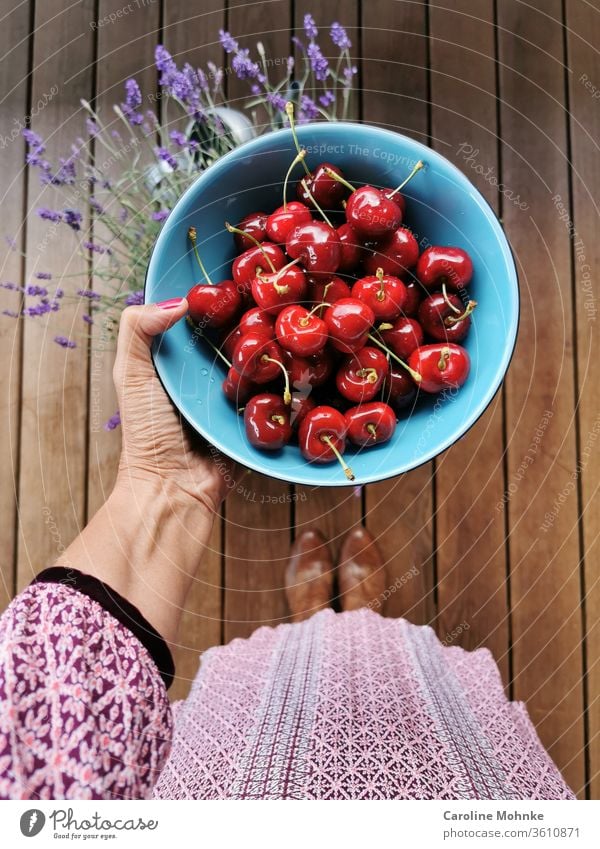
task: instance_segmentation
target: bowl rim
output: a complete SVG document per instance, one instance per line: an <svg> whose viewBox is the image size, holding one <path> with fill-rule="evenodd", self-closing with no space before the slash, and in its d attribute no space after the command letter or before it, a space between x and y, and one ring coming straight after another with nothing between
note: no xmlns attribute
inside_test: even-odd
<svg viewBox="0 0 600 849"><path fill-rule="evenodd" d="M515 300L509 330L509 339L493 380L463 426L443 441L440 447L430 450L417 460L389 470L379 467L375 473L363 475L360 480L334 479L316 480L309 475L294 477L265 468L259 460L242 456L221 442L217 435L208 432L187 415L180 402L168 391L159 360L161 334L155 340L151 348L152 362L163 389L185 421L211 445L228 457L244 467L289 484L331 487L361 486L397 477L421 467L440 455L465 436L484 414L500 390L514 355L520 324L521 286L513 248L505 232L499 217L487 199L464 173L441 153L404 134L371 124L352 121L328 121L301 125L296 128L299 138L305 129L322 133L341 130L345 133L355 128L368 129L391 140L401 139L413 149L417 159L433 159L450 169L463 184L482 201L495 228L508 250L507 254L513 274ZM214 181L230 162L242 155L253 155L255 149L259 150L267 141L279 136L292 135L289 127L265 133L243 143L223 156L198 176L178 198L170 214L169 219L209 174ZM143 287L144 303L149 303L147 297L149 271L161 243L167 236L170 229L168 218L161 228L153 245L146 268ZM314 464L306 463L306 469L314 469Z"/></svg>

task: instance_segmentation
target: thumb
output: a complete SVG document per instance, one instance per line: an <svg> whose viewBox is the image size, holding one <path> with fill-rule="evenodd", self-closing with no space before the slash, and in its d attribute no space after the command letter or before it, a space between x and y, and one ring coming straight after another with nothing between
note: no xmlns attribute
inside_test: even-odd
<svg viewBox="0 0 600 849"><path fill-rule="evenodd" d="M188 307L187 300L183 298L175 298L158 303L127 307L123 312L120 321L114 370L115 382L118 384L125 374L128 361L133 359L150 363L150 348L153 337L167 330L186 314Z"/></svg>

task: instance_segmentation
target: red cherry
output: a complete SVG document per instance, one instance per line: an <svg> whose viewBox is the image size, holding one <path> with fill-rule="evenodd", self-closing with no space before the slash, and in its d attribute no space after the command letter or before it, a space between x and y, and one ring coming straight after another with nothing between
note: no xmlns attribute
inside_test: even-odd
<svg viewBox="0 0 600 849"><path fill-rule="evenodd" d="M356 298L367 304L372 310L377 319L389 321L399 317L406 300L406 288L403 282L395 276L385 275L381 269L377 269L376 275L361 278L352 286L352 297Z"/></svg>
<svg viewBox="0 0 600 849"><path fill-rule="evenodd" d="M328 329L332 346L345 353L351 353L357 351L366 344L370 330L375 320L375 315L368 305L354 298L342 298L327 309L324 315L324 320Z"/></svg>
<svg viewBox="0 0 600 849"><path fill-rule="evenodd" d="M238 406L246 403L258 390L257 385L244 377L232 367L229 370L222 384L222 391L227 398Z"/></svg>
<svg viewBox="0 0 600 849"><path fill-rule="evenodd" d="M235 347L244 334L238 325L230 330L226 331L219 341L223 352L230 361L232 358Z"/></svg>
<svg viewBox="0 0 600 849"><path fill-rule="evenodd" d="M400 227L392 233L390 237L373 251L369 253L363 262L363 267L368 274L375 274L380 266L385 274L400 276L404 274L417 263L419 252L418 244L414 236L408 229Z"/></svg>
<svg viewBox="0 0 600 849"><path fill-rule="evenodd" d="M457 247L449 247L433 246L426 249L419 258L416 270L417 277L425 288L429 291L445 286L452 291L458 292L467 287L472 278L473 268L471 259L467 252Z"/></svg>
<svg viewBox="0 0 600 849"><path fill-rule="evenodd" d="M297 304L284 308L278 315L275 326L278 343L293 354L300 356L309 356L315 354L325 346L328 337L327 324L314 313Z"/></svg>
<svg viewBox="0 0 600 849"><path fill-rule="evenodd" d="M382 351L372 347L365 347L348 357L336 374L336 385L339 392L347 399L355 403L359 403L372 400L378 392L389 370L389 363Z"/></svg>
<svg viewBox="0 0 600 849"><path fill-rule="evenodd" d="M306 270L315 273L332 273L336 271L341 259L341 244L336 230L324 222L316 220L296 227L289 235L286 244L287 253L294 259L299 259Z"/></svg>
<svg viewBox="0 0 600 849"><path fill-rule="evenodd" d="M382 395L383 399L397 411L401 411L414 404L418 390L416 384L410 376L404 369L392 364L389 372L386 378Z"/></svg>
<svg viewBox="0 0 600 849"><path fill-rule="evenodd" d="M296 227L312 220L312 215L310 209L304 204L296 201L292 201L278 208L268 217L266 225L266 231L269 238L274 242L280 244L284 244L292 230Z"/></svg>
<svg viewBox="0 0 600 849"><path fill-rule="evenodd" d="M209 327L220 328L231 322L242 307L242 298L235 283L230 280L225 280L213 285L205 284L197 284L191 288L187 295L189 314L194 323L201 328Z"/></svg>
<svg viewBox="0 0 600 849"><path fill-rule="evenodd" d="M342 247L341 258L338 270L344 272L351 272L359 265L363 258L365 251L364 247L358 235L349 223L345 222L337 228L338 236Z"/></svg>
<svg viewBox="0 0 600 849"><path fill-rule="evenodd" d="M470 300L466 308L458 295L450 293L434 293L421 303L418 314L421 324L426 333L437 341L459 342L465 338L469 330L471 323L470 314L476 306L476 302Z"/></svg>
<svg viewBox="0 0 600 849"><path fill-rule="evenodd" d="M271 272L273 268L277 271L284 267L286 260L284 253L280 247L269 242L263 242L260 247L254 246L238 256L233 262L232 269L232 275L235 282L242 291L249 292L252 282L258 271L265 272Z"/></svg>
<svg viewBox="0 0 600 849"><path fill-rule="evenodd" d="M305 417L316 405L315 401L310 397L299 393L293 393L292 396L290 418L290 422L293 428L297 429Z"/></svg>
<svg viewBox="0 0 600 849"><path fill-rule="evenodd" d="M354 191L348 199L346 209L346 219L361 239L380 239L398 228L402 220L402 212L401 207L397 201L398 196L388 197L385 192L391 193L391 190L383 190L370 186L365 186Z"/></svg>
<svg viewBox="0 0 600 849"><path fill-rule="evenodd" d="M305 458L316 463L327 463L337 459L341 464L348 479L353 480L354 476L341 457L346 445L346 423L343 414L334 408L327 406L318 406L309 412L300 424L298 436L300 449Z"/></svg>
<svg viewBox="0 0 600 849"><path fill-rule="evenodd" d="M345 414L348 439L357 446L366 447L388 441L394 433L396 426L396 416L391 407L379 401L360 405L347 410Z"/></svg>
<svg viewBox="0 0 600 849"><path fill-rule="evenodd" d="M338 208L345 193L344 185L327 173L327 169L343 177L341 170L336 166L326 163L321 163L308 175L297 183L297 198L309 207L312 203L311 195L320 207L332 210ZM303 184L308 188L308 192Z"/></svg>
<svg viewBox="0 0 600 849"><path fill-rule="evenodd" d="M351 291L349 286L339 277L334 275L328 276L321 275L317 276L308 275L307 279L308 283L308 300L315 303L333 303L343 298L347 298L351 297Z"/></svg>
<svg viewBox="0 0 600 849"><path fill-rule="evenodd" d="M262 333L254 331L246 334L239 340L233 353L232 360L233 367L245 378L259 384L267 383L277 378L283 368L281 347L274 340L267 337Z"/></svg>
<svg viewBox="0 0 600 849"><path fill-rule="evenodd" d="M264 393L251 398L246 404L244 412L244 420L246 433L249 443L255 447L267 450L279 450L290 441L292 432L289 407L285 405L280 396Z"/></svg>
<svg viewBox="0 0 600 849"><path fill-rule="evenodd" d="M243 231L258 241L263 242L266 237L266 226L268 215L263 212L255 212L244 217L237 226L238 229ZM239 253L254 247L254 242L242 233L234 233L234 242Z"/></svg>
<svg viewBox="0 0 600 849"><path fill-rule="evenodd" d="M421 376L420 386L425 392L435 393L448 388L458 388L464 384L469 374L470 368L470 359L466 350L461 346L451 343L435 343L417 348L411 355L409 359L409 366Z"/></svg>
<svg viewBox="0 0 600 849"><path fill-rule="evenodd" d="M424 291L418 282L414 280L405 283L407 293L407 297L403 309L403 311L406 316L413 317L417 315L418 308L422 298Z"/></svg>
<svg viewBox="0 0 600 849"><path fill-rule="evenodd" d="M387 347L401 359L406 360L415 349L423 344L424 338L423 330L419 322L413 319L401 315L393 324L385 323L379 326L377 329Z"/></svg>
<svg viewBox="0 0 600 849"><path fill-rule="evenodd" d="M271 338L275 336L275 323L273 317L259 307L255 307L246 311L240 319L238 327L241 335L253 331L258 331Z"/></svg>
<svg viewBox="0 0 600 849"><path fill-rule="evenodd" d="M293 265L289 265L275 273L263 274L254 278L251 285L252 296L260 308L271 315L277 315L285 306L296 303L304 299L306 292L306 276L302 269Z"/></svg>
<svg viewBox="0 0 600 849"><path fill-rule="evenodd" d="M294 388L307 394L314 387L320 386L326 382L333 370L334 365L331 353L325 349L316 354L306 357L298 357L283 349L284 363L289 375L290 381Z"/></svg>

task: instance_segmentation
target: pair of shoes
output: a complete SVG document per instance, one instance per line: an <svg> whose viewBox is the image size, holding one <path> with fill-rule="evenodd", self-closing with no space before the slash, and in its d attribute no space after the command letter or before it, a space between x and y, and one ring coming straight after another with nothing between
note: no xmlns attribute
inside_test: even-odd
<svg viewBox="0 0 600 849"><path fill-rule="evenodd" d="M293 622L303 621L318 611L331 606L334 593L334 579L336 571L328 544L320 532L311 530L301 534L293 543L285 578L286 595ZM338 586L342 610L355 610L368 605L379 598L385 592L385 571L381 555L371 534L361 525L348 533L343 542L337 568Z"/></svg>

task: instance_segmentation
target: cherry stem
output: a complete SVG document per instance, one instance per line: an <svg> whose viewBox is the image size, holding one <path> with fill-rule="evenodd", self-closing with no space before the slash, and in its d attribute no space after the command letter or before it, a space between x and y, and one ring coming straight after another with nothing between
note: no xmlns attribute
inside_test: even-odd
<svg viewBox="0 0 600 849"><path fill-rule="evenodd" d="M196 227L190 226L188 229L188 237L193 247L196 259L203 274L209 285L213 285L212 281L206 270L206 269L201 259L197 246L197 234Z"/></svg>
<svg viewBox="0 0 600 849"><path fill-rule="evenodd" d="M456 316L449 316L445 318L444 324L450 327L468 317L473 311L477 305L477 302L473 300L470 300L467 305L463 313Z"/></svg>
<svg viewBox="0 0 600 849"><path fill-rule="evenodd" d="M328 435L323 435L319 438L327 445L333 453L340 464L348 480L353 481L355 477L352 471L331 439Z"/></svg>
<svg viewBox="0 0 600 849"><path fill-rule="evenodd" d="M289 100L285 105L285 111L288 118L295 146L298 154L300 154L301 150L295 127L294 112L294 104ZM307 175L310 175L310 170L302 158L305 171Z"/></svg>
<svg viewBox="0 0 600 849"><path fill-rule="evenodd" d="M261 358L261 362L271 362L276 364L282 370L285 381L285 387L283 397L284 403L287 405L291 404L292 398L290 390L289 376L286 368L280 361L265 354L263 354Z"/></svg>
<svg viewBox="0 0 600 849"><path fill-rule="evenodd" d="M232 368L232 364L225 356L220 349L216 346L203 334L202 330L195 325L191 317L189 315L185 318L197 337L202 338L223 361L229 368Z"/></svg>
<svg viewBox="0 0 600 849"><path fill-rule="evenodd" d="M310 319L316 312L324 307L328 307L332 306L328 303L322 302L312 308L303 318L299 319L299 324L304 327L308 326Z"/></svg>
<svg viewBox="0 0 600 849"><path fill-rule="evenodd" d="M325 171L329 177L342 184L352 192L353 192L357 189L353 185L340 175L335 172L331 169L326 167Z"/></svg>
<svg viewBox="0 0 600 849"><path fill-rule="evenodd" d="M321 215L327 224L333 229L333 224L323 210L319 205L315 199L314 196L309 189L305 179L303 178L300 182L303 188L309 197L311 201L315 207Z"/></svg>
<svg viewBox="0 0 600 849"><path fill-rule="evenodd" d="M283 189L283 206L284 212L287 208L287 189L288 183L291 173L295 167L299 162L303 162L307 152L303 149L301 149L289 167L284 180Z"/></svg>
<svg viewBox="0 0 600 849"><path fill-rule="evenodd" d="M376 276L379 280L380 286L379 290L376 296L379 301L383 301L385 298L385 288L383 280L384 276L384 271L380 266L376 271Z"/></svg>
<svg viewBox="0 0 600 849"><path fill-rule="evenodd" d="M446 369L447 365L450 355L450 350L448 347L444 347L440 353L440 358L437 365L440 371L444 371Z"/></svg>
<svg viewBox="0 0 600 849"><path fill-rule="evenodd" d="M225 221L225 228L232 234L236 233L245 237L253 243L257 247L258 247L268 264L272 272L276 274L276 269L271 259L266 252L262 244L250 233L232 225Z"/></svg>
<svg viewBox="0 0 600 849"><path fill-rule="evenodd" d="M276 423L280 425L284 425L286 421L284 416L279 414L274 414L271 416L271 420Z"/></svg>
<svg viewBox="0 0 600 849"><path fill-rule="evenodd" d="M372 423L367 423L366 428L367 432L374 438L376 438L377 432L376 426Z"/></svg>
<svg viewBox="0 0 600 849"><path fill-rule="evenodd" d="M445 281L442 285L442 294L444 299L446 303L455 314L460 315L461 313L460 309L453 305L450 300L447 291L446 284Z"/></svg>
<svg viewBox="0 0 600 849"><path fill-rule="evenodd" d="M376 338L373 334L369 334L368 337L371 341L384 351L406 370L417 384L421 382L421 375L413 369L396 355L382 342Z"/></svg>
<svg viewBox="0 0 600 849"><path fill-rule="evenodd" d="M360 369L356 373L359 378L364 379L369 383L373 384L377 381L378 377L377 369L371 368Z"/></svg>
<svg viewBox="0 0 600 849"><path fill-rule="evenodd" d="M414 176L417 172L424 168L425 163L420 159L415 165L410 173L400 185L394 190L389 194L385 195L389 200L397 193L401 191L404 187Z"/></svg>
<svg viewBox="0 0 600 849"><path fill-rule="evenodd" d="M394 325L392 323L388 322L383 322L378 326L377 331L380 332L392 330L394 329Z"/></svg>

